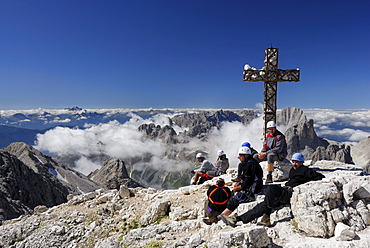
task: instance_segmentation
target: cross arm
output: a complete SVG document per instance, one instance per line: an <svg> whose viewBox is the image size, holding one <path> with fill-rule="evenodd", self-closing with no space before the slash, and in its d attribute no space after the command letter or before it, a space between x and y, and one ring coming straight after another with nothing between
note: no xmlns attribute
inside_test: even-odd
<svg viewBox="0 0 370 248"><path fill-rule="evenodd" d="M268 81L283 82L296 82L300 81L300 69L282 70L270 71L262 70L248 69L243 71L243 81L246 82L264 82Z"/></svg>

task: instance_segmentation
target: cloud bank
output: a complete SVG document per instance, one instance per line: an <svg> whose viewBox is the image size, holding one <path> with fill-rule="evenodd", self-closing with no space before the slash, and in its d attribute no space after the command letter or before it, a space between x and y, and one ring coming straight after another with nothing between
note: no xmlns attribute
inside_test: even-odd
<svg viewBox="0 0 370 248"><path fill-rule="evenodd" d="M308 119L313 119L315 126L315 131L319 137L327 138L331 140L352 144L356 144L361 140L366 138L370 136L370 110L339 110L311 109L309 110L303 110L306 115Z"/></svg>
<svg viewBox="0 0 370 248"><path fill-rule="evenodd" d="M145 139L142 133L136 129L142 124L154 122L155 124L163 126L169 123L168 116L160 114L148 119L144 119L136 115L132 115L131 119L122 125L116 121L103 124L86 126L85 129L62 127L57 127L37 136L37 142L36 149L61 156L73 155L81 158L75 163L76 169L86 175L101 166L95 162L88 159L88 157L97 154L104 154L110 157L120 158L124 160L128 158L150 156L150 162L141 162L134 165L138 168L142 166L148 165L155 169L163 169L170 172L188 169L193 164L197 164L195 158L191 161L179 163L170 159L164 159L168 146L160 140L155 140ZM185 149L192 151L202 150L208 154L207 160L214 162L217 157L217 151L221 149L225 151L229 158L231 167L236 167L238 163L237 155L237 151L241 144L246 141L250 142L256 149L260 149L261 145L262 131L262 119L258 118L252 121L250 125L246 126L238 122L224 122L219 130L215 129L211 131L209 138L206 142L195 138L191 139L188 143L176 145L178 150ZM173 126L177 133L184 131L184 128L177 126Z"/></svg>

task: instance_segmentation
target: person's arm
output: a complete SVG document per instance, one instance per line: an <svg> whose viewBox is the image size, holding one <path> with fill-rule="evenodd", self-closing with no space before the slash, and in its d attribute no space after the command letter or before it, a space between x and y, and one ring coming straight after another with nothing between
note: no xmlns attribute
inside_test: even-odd
<svg viewBox="0 0 370 248"><path fill-rule="evenodd" d="M320 180L325 177L324 175L310 168L308 168L305 173L305 174L310 180L311 181L316 181Z"/></svg>
<svg viewBox="0 0 370 248"><path fill-rule="evenodd" d="M261 154L262 152L266 152L267 151L268 143L268 138L266 137L261 150Z"/></svg>
<svg viewBox="0 0 370 248"><path fill-rule="evenodd" d="M243 189L242 184L243 183L237 182L239 183L235 183L233 189L234 193L235 192L239 191Z"/></svg>

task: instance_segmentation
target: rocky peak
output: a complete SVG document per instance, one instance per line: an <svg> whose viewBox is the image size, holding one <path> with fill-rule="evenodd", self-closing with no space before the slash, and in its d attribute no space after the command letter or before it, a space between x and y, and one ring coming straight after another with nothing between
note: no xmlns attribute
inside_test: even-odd
<svg viewBox="0 0 370 248"><path fill-rule="evenodd" d="M37 173L45 173L47 172L49 168L54 169L57 165L57 164L51 157L47 155L42 153L36 149L29 145L23 142L15 142L13 143L12 143L7 147L1 149L1 150L6 151L15 156L22 161L22 162L33 170Z"/></svg>
<svg viewBox="0 0 370 248"><path fill-rule="evenodd" d="M297 108L293 107L287 107L282 110L278 113L277 118L277 123L278 127L285 127L286 131L283 131L286 138L288 149L288 158L292 156L294 153L299 152L303 154L307 158L305 159L310 159L312 154L321 143L314 129L314 125L313 120L307 120L307 119L303 111Z"/></svg>
<svg viewBox="0 0 370 248"><path fill-rule="evenodd" d="M36 172L16 157L5 151L0 151L0 215L0 220L4 220L17 217L23 214L28 214L32 212L34 207L38 205L45 205L49 207L63 203L67 201L67 196L70 192L68 187L64 186L55 176L48 172Z"/></svg>
<svg viewBox="0 0 370 248"><path fill-rule="evenodd" d="M132 188L139 187L143 187L139 183L129 177L124 161L119 159L113 158L109 158L103 165L100 169L94 171L94 172L90 173L88 177L92 180L110 189L119 189L121 185Z"/></svg>
<svg viewBox="0 0 370 248"><path fill-rule="evenodd" d="M68 190L70 194L78 194L82 192L88 192L93 191L102 187L102 186L92 181L86 176L79 172L65 165L61 164L57 162L51 157L41 152L29 145L22 142L14 142L7 147L0 150L5 151L15 156L36 173L46 175L57 184L63 184Z"/></svg>
<svg viewBox="0 0 370 248"><path fill-rule="evenodd" d="M170 126L166 125L162 127L160 125L156 125L153 123L149 123L151 124L143 124L138 127L138 131L143 132L147 138L154 139L158 139L156 138L162 139L165 143L169 144L173 144L177 142L177 139L175 138L177 134L175 130Z"/></svg>

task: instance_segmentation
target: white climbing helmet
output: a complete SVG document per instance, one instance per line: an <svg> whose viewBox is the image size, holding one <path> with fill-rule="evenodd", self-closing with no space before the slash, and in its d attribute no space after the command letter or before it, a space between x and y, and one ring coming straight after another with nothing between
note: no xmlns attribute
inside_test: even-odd
<svg viewBox="0 0 370 248"><path fill-rule="evenodd" d="M218 150L217 153L218 157L219 156L225 155L225 152L222 150Z"/></svg>
<svg viewBox="0 0 370 248"><path fill-rule="evenodd" d="M276 123L273 121L269 121L266 126L266 128L271 128L272 127L276 128Z"/></svg>
<svg viewBox="0 0 370 248"><path fill-rule="evenodd" d="M204 158L204 155L201 153L197 153L196 156L196 158Z"/></svg>
<svg viewBox="0 0 370 248"><path fill-rule="evenodd" d="M239 156L240 155L251 154L251 152L250 148L246 147L240 147L238 151Z"/></svg>

